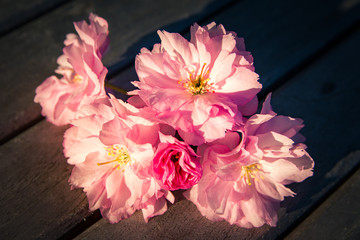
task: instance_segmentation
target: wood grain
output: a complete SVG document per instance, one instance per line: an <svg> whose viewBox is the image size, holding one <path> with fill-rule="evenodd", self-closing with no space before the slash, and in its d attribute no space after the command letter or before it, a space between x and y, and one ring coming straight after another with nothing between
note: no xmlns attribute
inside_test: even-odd
<svg viewBox="0 0 360 240"><path fill-rule="evenodd" d="M279 235L315 206L346 176L360 163L345 157L350 153L360 149L360 128L358 121L360 114L360 110L357 106L357 97L360 90L360 81L359 83L360 70L357 66L357 57L360 52L360 48L358 44L360 40L360 29L357 32L311 66L275 92L273 104L275 110L282 114L303 118L305 122L303 133L307 138L308 151L315 160L314 176L301 185L296 185L292 188L297 194L297 198L287 200L284 204L287 210L285 217L281 218L278 227L269 233L266 237L273 238Z"/></svg>
<svg viewBox="0 0 360 240"><path fill-rule="evenodd" d="M212 239L274 239L281 236L306 213L319 203L326 194L356 167L360 164L360 159L343 158L351 152L360 148L360 127L358 123L360 116L360 110L357 106L357 97L360 90L360 81L358 81L360 71L358 67L357 57L360 53L360 28L356 33L326 54L313 64L274 92L272 101L274 110L280 114L304 118L306 126L302 132L307 138L308 151L315 160L314 176L300 184L294 184L290 186L298 195L293 198L287 198L282 204L279 214L279 222L276 228L263 227L258 229L245 229L236 227L223 222L218 223L209 221L198 213L195 206L187 200L180 200L170 208L169 213L156 217L148 224L143 223L140 213L125 221L112 225L103 219L95 224L77 238L84 239L114 238L119 235L131 239L152 239L160 237L171 239L195 239L199 238Z"/></svg>
<svg viewBox="0 0 360 240"><path fill-rule="evenodd" d="M344 33L360 22L360 2L356 2L352 5L345 5L349 1L338 0L296 1L278 0L276 1L263 1L255 3L252 1L244 1L238 8L234 7L216 17L216 21L235 31L241 36L245 36L245 43L247 47L253 54L255 67L260 76L260 80L264 89L268 89L275 84L290 72L297 69L299 65L303 65L310 61L330 43L338 38L342 38ZM236 22L229 16L236 16Z"/></svg>
<svg viewBox="0 0 360 240"><path fill-rule="evenodd" d="M357 170L353 176L348 180L333 194L295 229L290 235L285 238L286 240L305 239L337 239L341 240L356 239L360 236L360 217L359 213L360 205L360 170ZM347 156L348 161L360 162L360 151L357 151Z"/></svg>
<svg viewBox="0 0 360 240"><path fill-rule="evenodd" d="M86 197L81 190L70 191L70 187L67 181L70 174L71 166L67 164L62 152L62 146L63 134L65 127L56 127L45 121L44 121L0 147L0 155L2 164L0 166L0 184L2 192L0 196L0 239L23 239L54 238L60 237L62 234L83 218L88 215L88 205Z"/></svg>
<svg viewBox="0 0 360 240"><path fill-rule="evenodd" d="M2 0L0 3L0 36L2 36L10 31L14 30L18 27L31 21L31 20L44 14L52 9L57 7L67 2L69 0L19 0L15 1L11 0Z"/></svg>
<svg viewBox="0 0 360 240"><path fill-rule="evenodd" d="M89 12L93 12L108 19L110 27L111 50L108 55L104 58L104 62L107 66L111 66L115 69L125 64L129 64L140 49L139 43L145 44L157 29L169 25L173 30L180 31L192 22L209 14L228 2L224 1L213 3L213 0L203 0L197 1L187 0L183 1L167 0L132 0L120 1L106 0L102 1L98 0L76 0L62 6L48 14L5 36L0 39L0 71L3 75L0 79L1 88L0 93L0 102L2 114L0 116L0 143L12 137L17 132L27 127L28 123L39 119L41 107L33 102L36 87L49 76L54 74L57 58L61 53L65 36L68 32L74 32L72 22L88 18ZM174 25L175 21L183 24Z"/></svg>

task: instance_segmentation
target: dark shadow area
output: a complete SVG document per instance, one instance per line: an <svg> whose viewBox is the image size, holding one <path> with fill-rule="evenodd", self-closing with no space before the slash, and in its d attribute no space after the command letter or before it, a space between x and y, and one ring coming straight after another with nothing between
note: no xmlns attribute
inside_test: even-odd
<svg viewBox="0 0 360 240"><path fill-rule="evenodd" d="M45 120L45 118L44 117L40 115L35 119L31 121L28 122L19 128L13 131L9 134L5 136L1 139L0 140L0 146L11 140L13 138L25 131L33 126L37 124L43 120Z"/></svg>
<svg viewBox="0 0 360 240"><path fill-rule="evenodd" d="M332 185L327 190L325 194L323 194L316 202L312 201L308 198L304 198L305 201L296 201L296 199L288 198L282 202L282 205L289 205L291 207L286 207L286 211L289 212L295 211L308 205L312 206L306 210L302 215L292 222L291 226L281 233L276 239L284 239L288 235L301 223L307 218L327 199L349 179L353 176L358 169L360 169L360 163L353 168L345 175L335 181L331 181L329 178L329 185ZM302 188L298 187L299 191L297 191L296 187L292 187L292 185L297 185L292 183L289 187L299 193L304 194L308 194L310 191L305 193L304 189L301 193L301 189ZM311 185L311 182L316 182L316 179L309 179L308 185ZM288 203L292 201L291 205ZM319 178L320 176L316 177ZM313 195L315 194L310 194Z"/></svg>
<svg viewBox="0 0 360 240"><path fill-rule="evenodd" d="M349 26L343 31L338 34L332 39L324 44L320 49L312 54L299 64L283 75L276 80L272 85L268 87L264 87L258 95L259 99L265 99L266 95L271 92L280 87L290 79L297 75L302 71L310 66L317 61L326 54L329 50L338 45L342 43L360 28L360 19ZM322 92L327 93L332 91L335 85L330 83L322 88Z"/></svg>
<svg viewBox="0 0 360 240"><path fill-rule="evenodd" d="M46 14L47 14L64 4L65 4L71 0L54 0L48 1L44 0L37 3L32 3L32 1L27 1L25 0L24 3L19 2L17 3L11 3L11 6L3 6L4 8L0 10L0 14L2 12L0 19L0 37L1 37L21 27L26 24L39 18ZM17 8L17 4L23 7L21 8ZM8 16L4 16L5 11ZM10 11L11 15L8 15ZM2 5L6 3L2 3ZM7 4L10 5L10 3Z"/></svg>
<svg viewBox="0 0 360 240"><path fill-rule="evenodd" d="M59 238L61 240L73 239L88 228L102 218L101 214L99 210L97 210L93 212L92 211L91 215L84 219L79 223L69 230L69 231Z"/></svg>

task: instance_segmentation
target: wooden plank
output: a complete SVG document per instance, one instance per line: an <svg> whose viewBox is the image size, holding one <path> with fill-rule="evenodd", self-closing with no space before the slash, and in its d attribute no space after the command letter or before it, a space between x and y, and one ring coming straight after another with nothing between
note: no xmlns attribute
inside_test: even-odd
<svg viewBox="0 0 360 240"><path fill-rule="evenodd" d="M360 207L360 169L333 194L288 236L284 239L290 240L301 239L358 239L360 235L360 217L359 213ZM360 162L360 151L356 151L348 156L348 161Z"/></svg>
<svg viewBox="0 0 360 240"><path fill-rule="evenodd" d="M263 89L269 89L285 76L300 66L312 61L320 51L326 50L327 47L335 42L354 26L358 26L360 19L360 5L358 1L351 5L345 3L349 1L340 0L330 1L323 0L311 1L263 1L262 3L255 4L250 1L245 1L241 9L232 8L229 12L223 14L215 20L229 26L243 36L245 36L245 42L247 47L253 54L256 71L260 76L260 80L263 85ZM233 21L228 15L232 16L236 14L240 16L237 21ZM268 13L270 8L272 13Z"/></svg>
<svg viewBox="0 0 360 240"><path fill-rule="evenodd" d="M55 8L68 1L69 0L30 0L32 1L24 0L20 0L15 1L9 0L2 0L0 4L0 37L7 33L41 15L49 11L50 10Z"/></svg>
<svg viewBox="0 0 360 240"><path fill-rule="evenodd" d="M287 229L301 216L311 210L312 206L316 205L330 191L348 174L359 165L359 161L349 161L349 158L345 158L349 153L360 149L360 128L358 121L360 114L357 98L360 87L359 77L360 73L357 62L357 57L360 52L360 47L358 43L360 39L360 33L359 28L355 34L322 58L307 70L301 73L290 82L275 92L273 104L275 109L283 110L280 113L303 118L305 122L303 133L307 138L306 142L309 147L309 152L315 160L314 177L310 178L304 185L295 185L293 188L298 195L293 201L289 200L283 203L287 213L279 222L279 226L267 235L272 238L281 234Z"/></svg>
<svg viewBox="0 0 360 240"><path fill-rule="evenodd" d="M211 222L201 216L192 203L186 200L181 200L175 203L164 215L153 218L148 224L143 223L140 212L126 220L114 225L109 224L105 219L100 220L80 235L77 239L94 239L122 237L132 239L152 238L189 239L205 238L216 239L274 239L280 237L305 214L318 204L322 198L360 163L360 158L353 159L343 158L349 153L360 148L360 128L358 121L360 114L357 98L360 87L358 62L357 60L360 53L360 28L356 33L322 57L310 67L299 74L274 92L272 101L274 110L280 114L304 118L306 126L302 132L307 138L308 151L315 160L314 176L300 184L294 184L290 186L298 195L294 198L287 198L282 204L279 214L278 227L272 228L266 226L256 229L245 229L230 225L224 222Z"/></svg>
<svg viewBox="0 0 360 240"><path fill-rule="evenodd" d="M72 22L88 18L89 12L93 12L109 20L111 44L111 49L104 59L105 65L110 66L121 63L112 68L116 69L122 65L129 63L140 49L139 42L143 43L153 36L156 29L169 25L173 30L181 31L192 22L204 17L230 1L228 0L214 3L210 0L194 1L190 0L180 1L156 0L152 1L142 0L115 1L111 0L101 1L97 0L76 0L62 6L52 12L7 35L0 39L0 70L2 74L0 81L2 87L0 91L1 98L0 103L2 113L0 117L0 142L7 140L30 124L39 120L40 110L39 104L33 103L36 87L49 76L53 74L56 67L56 59L61 53L65 36L68 32L74 32Z"/></svg>
<svg viewBox="0 0 360 240"><path fill-rule="evenodd" d="M113 225L102 219L74 239L116 239L132 239L136 240L141 239L227 239L256 239L259 231L266 231L269 227L265 226L259 229L255 229L245 230L234 225L230 225L226 222L213 222L204 218L193 204L190 201L182 200L171 206L170 207L167 212L160 216L153 218L147 223L145 223L141 212L137 212L131 217Z"/></svg>
<svg viewBox="0 0 360 240"><path fill-rule="evenodd" d="M0 154L2 161L0 168L0 184L2 191L0 198L0 239L21 239L56 238L61 236L63 232L67 230L81 219L88 215L87 199L81 190L70 191L70 187L67 181L70 174L71 169L62 153L62 144L63 134L65 127L56 127L47 122L43 122L30 129L24 134L20 135L12 141L5 144L0 148Z"/></svg>

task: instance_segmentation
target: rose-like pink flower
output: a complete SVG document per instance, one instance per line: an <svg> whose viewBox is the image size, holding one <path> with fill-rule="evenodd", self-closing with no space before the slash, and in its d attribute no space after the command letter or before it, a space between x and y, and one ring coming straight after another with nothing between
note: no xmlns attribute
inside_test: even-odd
<svg viewBox="0 0 360 240"><path fill-rule="evenodd" d="M151 165L154 154L154 145L158 143L159 124L143 117L147 115L146 108L138 109L112 97L99 103L94 103L84 106L80 109L76 119L71 121L72 126L66 132L64 138L64 153L69 158L68 162L74 165L69 182L73 187L82 188L88 197L90 210L100 209L102 215L113 224L128 217L137 210L142 210L145 221L154 216L164 213L167 209L166 201L174 202L174 197L170 191L164 190L153 176Z"/></svg>
<svg viewBox="0 0 360 240"><path fill-rule="evenodd" d="M107 72L107 70L101 62L101 58L108 45L108 34L107 21L90 13L90 26L85 21L74 23L79 36L72 34L68 34L65 41L64 54L59 57L57 61L60 66L54 71L62 76L61 80L55 76L51 76L44 81L36 90L36 94L34 101L38 103L42 106L42 115L46 116L49 121L56 125L63 125L68 124L70 120L74 119L77 112L82 106L92 103L98 98L102 98L106 95L104 87L104 82Z"/></svg>
<svg viewBox="0 0 360 240"><path fill-rule="evenodd" d="M170 125L175 128L186 142L192 145L199 145L205 142L209 142L224 136L227 129L231 129L235 122L234 118L239 115L249 115L255 113L257 106L257 99L256 94L261 90L261 85L258 81L258 76L254 71L252 55L246 51L243 39L237 37L235 33L225 31L222 25L211 24L201 27L196 24L191 27L191 38L190 42L177 33L169 33L165 31L157 31L161 39L161 44L155 44L152 51L145 48L141 49L141 53L136 58L135 67L140 81L133 84L140 89L131 92L140 96L147 105L157 111L157 116L161 121Z"/></svg>
<svg viewBox="0 0 360 240"><path fill-rule="evenodd" d="M305 144L299 143L305 139L297 132L303 127L302 120L284 116L278 116L271 110L270 101L270 95L265 102L261 113L254 115L247 120L244 126L239 126L228 132L224 138L198 147L202 157L203 171L203 178L184 195L195 204L203 215L214 221L225 220L232 224L236 224L242 227L258 227L264 224L275 226L277 221L277 212L280 202L287 196L294 196L293 192L284 185L296 182L300 182L312 175L312 171L314 164L313 160L305 150Z"/></svg>
<svg viewBox="0 0 360 240"><path fill-rule="evenodd" d="M161 182L165 189L170 190L184 189L188 189L199 181L202 175L202 170L201 166L199 162L199 158L188 144L182 142L171 136L164 135L160 133L160 142L156 151L152 164L154 172L155 178Z"/></svg>

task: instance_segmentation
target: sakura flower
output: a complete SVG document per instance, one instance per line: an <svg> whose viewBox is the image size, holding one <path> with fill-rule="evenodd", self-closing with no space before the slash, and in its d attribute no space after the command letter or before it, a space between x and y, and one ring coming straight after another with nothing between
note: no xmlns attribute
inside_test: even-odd
<svg viewBox="0 0 360 240"><path fill-rule="evenodd" d="M154 172L155 177L161 182L165 189L170 190L185 189L189 188L195 184L200 180L202 173L202 169L199 160L199 158L188 144L182 142L171 136L167 136L160 133L160 142L156 151L152 164Z"/></svg>
<svg viewBox="0 0 360 240"><path fill-rule="evenodd" d="M75 27L80 36L73 34L68 34L65 41L64 54L59 57L57 61L59 65L55 72L63 76L60 79L55 76L51 76L44 81L36 90L36 94L34 101L38 103L42 106L42 115L46 116L49 121L56 125L63 125L68 124L70 120L74 119L77 112L82 106L94 102L96 98L101 98L105 96L104 82L107 70L101 62L101 58L108 45L108 38L107 21L90 13L90 26L84 21L75 23Z"/></svg>
<svg viewBox="0 0 360 240"><path fill-rule="evenodd" d="M237 37L235 33L226 31L222 25L211 24L201 27L196 24L191 27L191 38L190 42L177 33L169 33L165 31L157 31L161 39L161 44L155 44L152 51L145 48L141 49L141 53L136 58L135 66L140 81L132 83L140 89L131 92L140 96L146 104L157 111L157 116L161 121L170 125L175 128L186 142L192 145L199 145L205 142L209 142L225 136L225 130L233 128L236 115L249 115L255 113L257 106L257 94L261 88L261 84L257 81L259 76L254 72L253 61L250 53L246 51L243 39Z"/></svg>
<svg viewBox="0 0 360 240"><path fill-rule="evenodd" d="M214 221L225 220L232 224L236 224L245 228L257 227L267 224L275 227L277 220L277 212L280 203L285 197L295 195L292 191L284 185L296 182L300 182L312 175L312 171L314 164L313 160L305 150L306 146L299 142L305 139L297 132L303 127L302 120L284 116L277 116L270 108L270 95L265 102L261 113L251 116L243 126L239 126L226 133L225 137L199 147L199 151L202 155L203 177L192 189L185 193L185 196L195 204L203 215Z"/></svg>
<svg viewBox="0 0 360 240"><path fill-rule="evenodd" d="M164 213L167 209L166 201L174 202L174 197L170 192L162 189L153 177L151 165L154 154L154 146L158 141L159 124L150 121L140 116L146 116L145 109L139 110L111 96L107 103L95 103L82 107L77 118L71 122L73 126L66 131L64 139L64 153L69 159L69 163L74 165L69 181L73 187L82 188L88 197L90 210L100 209L102 215L113 224L128 217L137 210L142 210L145 221L154 216Z"/></svg>
<svg viewBox="0 0 360 240"><path fill-rule="evenodd" d="M88 46L93 46L94 49L98 57L101 59L108 49L109 43L109 39L108 35L109 33L108 28L108 24L106 20L91 13L90 12L89 18L90 24L88 24L84 21L76 22L74 24L76 30L79 35L79 39L83 42ZM69 45L66 42L65 45ZM76 38L76 34L74 37Z"/></svg>

